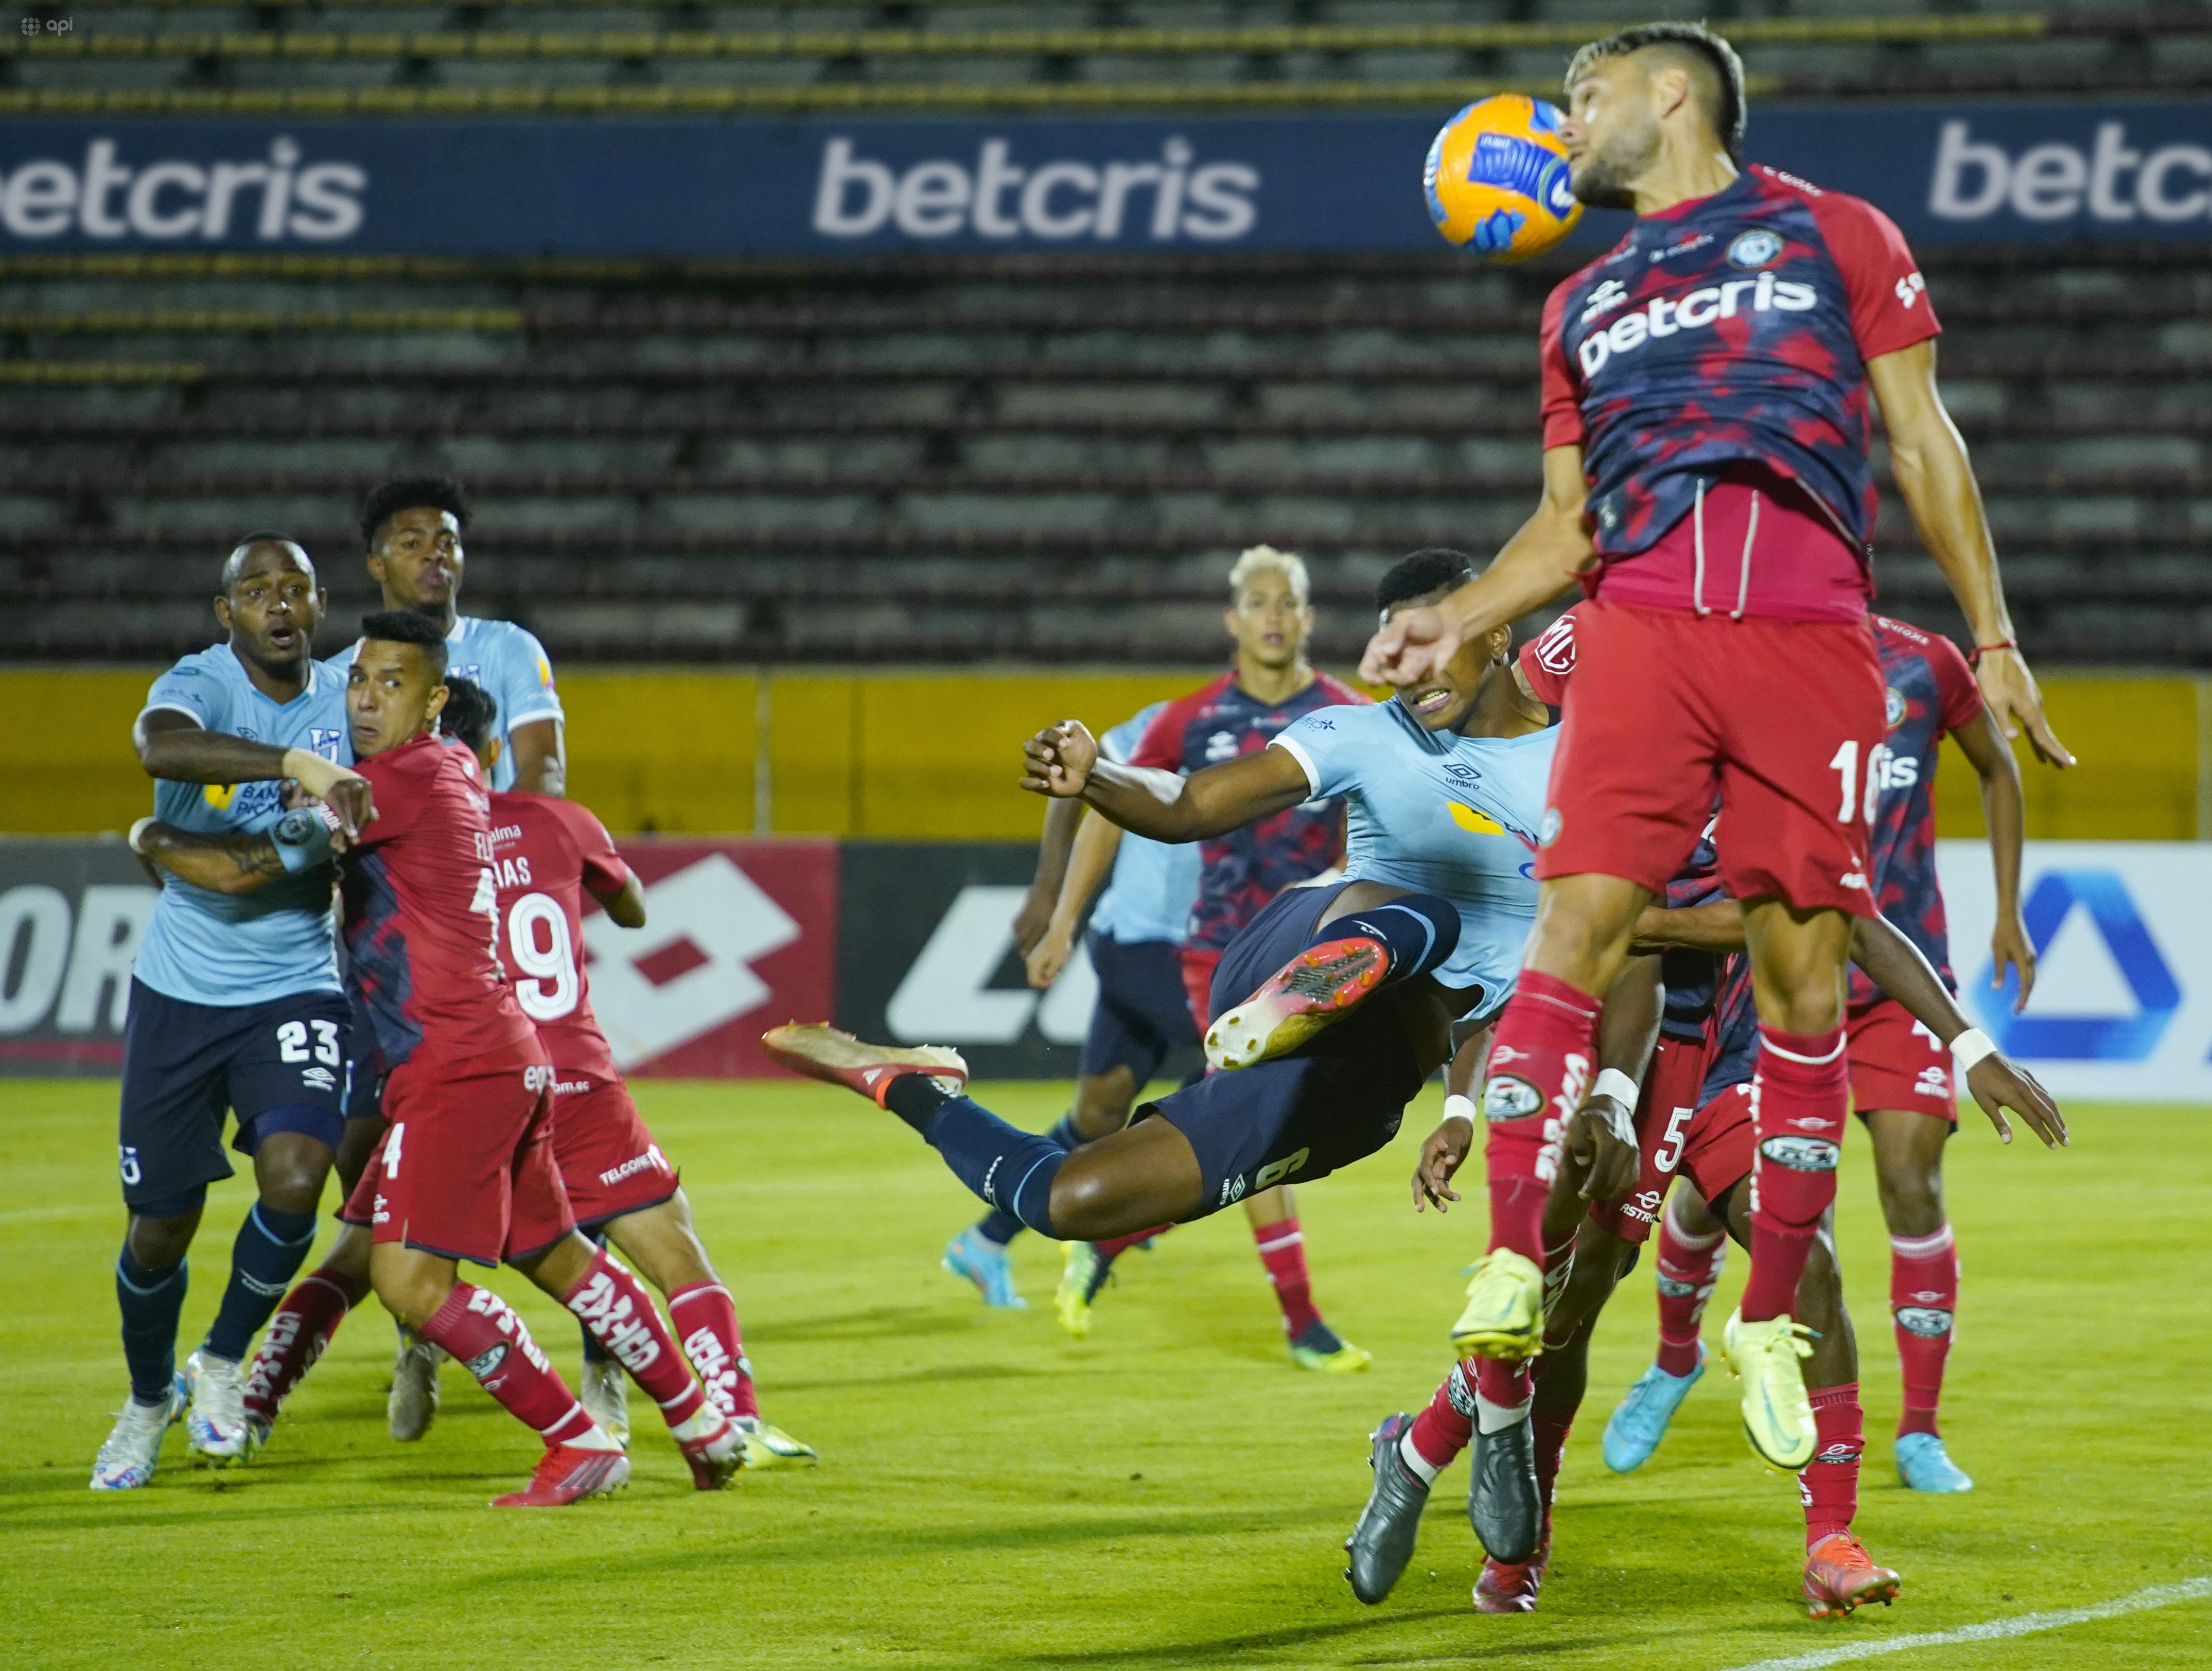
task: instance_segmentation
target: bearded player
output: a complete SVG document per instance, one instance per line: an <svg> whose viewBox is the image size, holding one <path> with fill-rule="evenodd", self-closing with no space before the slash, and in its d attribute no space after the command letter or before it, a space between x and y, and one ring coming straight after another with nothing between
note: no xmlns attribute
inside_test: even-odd
<svg viewBox="0 0 2212 1671"><path fill-rule="evenodd" d="M1459 641L1547 603L1579 579L1589 593L1536 863L1544 896L1522 980L1499 1026L1485 1094L1492 1235L1455 1335L1497 1404L1526 1403L1522 1360L1541 1344L1542 1117L1589 1073L1599 997L1621 970L1638 914L1680 866L1720 799L1723 882L1742 907L1761 1032L1751 1279L1723 1337L1753 1448L1777 1467L1796 1468L1813 1454L1815 1428L1799 1361L1813 1348L1791 1312L1799 1276L1829 1203L1848 1096L1843 975L1852 919L1874 914L1868 834L1886 728L1880 665L1866 617L1876 492L1869 457L1869 391L1881 403L1898 487L1973 631L1981 693L2007 736L2025 729L2040 757L2067 764L2016 646L1972 469L1935 386L1935 320L1922 278L1894 226L1875 209L1763 167L1739 167L1745 105L1741 62L1724 41L1697 25L1654 23L1592 43L1570 64L1563 135L1577 197L1638 216L1620 247L1559 286L1547 302L1541 331L1546 487L1540 506L1482 576L1432 610L1395 616L1370 643L1364 671L1400 684L1436 664Z"/></svg>

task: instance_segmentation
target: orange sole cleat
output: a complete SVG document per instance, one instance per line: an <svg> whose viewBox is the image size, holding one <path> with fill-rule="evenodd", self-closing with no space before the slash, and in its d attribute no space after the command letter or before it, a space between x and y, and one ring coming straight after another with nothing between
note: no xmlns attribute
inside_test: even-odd
<svg viewBox="0 0 2212 1671"><path fill-rule="evenodd" d="M770 1058L801 1074L847 1088L883 1106L890 1084L907 1074L920 1073L946 1082L956 1090L966 1084L969 1071L963 1059L953 1049L933 1046L908 1048L869 1044L825 1024L792 1024L772 1029L762 1036Z"/></svg>
<svg viewBox="0 0 2212 1671"><path fill-rule="evenodd" d="M1848 1532L1832 1534L1820 1542L1806 1557L1802 1587L1810 1617L1816 1619L1848 1618L1858 1606L1878 1601L1886 1607L1899 1598L1901 1581L1897 1571L1876 1565L1857 1540Z"/></svg>
<svg viewBox="0 0 2212 1671"><path fill-rule="evenodd" d="M1363 935L1312 946L1297 955L1251 996L1218 1017L1206 1031L1205 1047L1209 1062L1218 1070L1235 1070L1281 1057L1355 1007L1372 993L1389 968L1389 952L1379 942Z"/></svg>
<svg viewBox="0 0 2212 1671"><path fill-rule="evenodd" d="M501 1508L548 1508L567 1506L587 1498L610 1494L628 1482L630 1469L628 1457L619 1450L586 1449L564 1445L549 1447L524 1489L494 1499L491 1506Z"/></svg>

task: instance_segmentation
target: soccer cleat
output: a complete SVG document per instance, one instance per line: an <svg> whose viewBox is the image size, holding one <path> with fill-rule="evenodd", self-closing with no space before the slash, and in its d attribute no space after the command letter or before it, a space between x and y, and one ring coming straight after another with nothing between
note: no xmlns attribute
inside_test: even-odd
<svg viewBox="0 0 2212 1671"><path fill-rule="evenodd" d="M1112 1273L1112 1261L1091 1242L1073 1242L1067 1243L1062 1274L1054 1298L1055 1313L1062 1327L1073 1337L1080 1340L1089 1334L1091 1305Z"/></svg>
<svg viewBox="0 0 2212 1671"><path fill-rule="evenodd" d="M941 1262L943 1270L971 1281L981 1292L988 1307L1026 1309L1028 1302L1016 1290L1006 1248L986 1238L978 1228L971 1225L947 1243Z"/></svg>
<svg viewBox="0 0 2212 1671"><path fill-rule="evenodd" d="M967 1083L968 1066L957 1051L935 1045L910 1048L869 1044L825 1024L792 1024L771 1029L762 1038L770 1057L799 1073L843 1086L886 1108L885 1094L897 1079L917 1072L935 1079L949 1092L957 1092Z"/></svg>
<svg viewBox="0 0 2212 1671"><path fill-rule="evenodd" d="M815 1465L818 1461L817 1452L778 1427L757 1416L732 1418L732 1423L744 1437L743 1466L748 1472Z"/></svg>
<svg viewBox="0 0 2212 1671"><path fill-rule="evenodd" d="M1387 1417L1370 1437L1373 1484L1369 1499L1344 1546L1349 1559L1344 1573L1359 1601L1376 1605L1387 1597L1408 1563L1415 1547L1420 1519L1431 1487L1405 1465L1400 1447L1413 1419L1401 1412Z"/></svg>
<svg viewBox="0 0 2212 1671"><path fill-rule="evenodd" d="M1916 1432L1899 1436L1895 1445L1895 1460L1900 1480L1910 1491L1929 1493L1959 1493L1972 1491L1974 1483L1949 1457L1942 1438L1933 1433Z"/></svg>
<svg viewBox="0 0 2212 1671"><path fill-rule="evenodd" d="M726 1419L712 1435L695 1439L678 1439L678 1449L690 1468L696 1488L702 1492L721 1490L745 1464L745 1435L733 1419Z"/></svg>
<svg viewBox="0 0 2212 1671"><path fill-rule="evenodd" d="M419 1440L428 1432L436 1416L440 1402L438 1367L444 1357L442 1350L402 1327L387 1406L387 1427L392 1439L405 1442Z"/></svg>
<svg viewBox="0 0 2212 1671"><path fill-rule="evenodd" d="M183 1375L191 1394L185 1424L188 1452L198 1464L220 1467L242 1464L251 1460L257 1437L243 1408L245 1365L213 1357L203 1347L188 1358Z"/></svg>
<svg viewBox="0 0 2212 1671"><path fill-rule="evenodd" d="M1866 1550L1849 1531L1830 1534L1806 1554L1802 1589L1811 1619L1848 1618L1857 1606L1878 1601L1887 1607L1899 1597L1901 1581L1897 1571L1875 1565Z"/></svg>
<svg viewBox="0 0 2212 1671"><path fill-rule="evenodd" d="M1723 1354L1731 1371L1743 1382L1741 1407L1746 1432L1755 1452L1774 1467L1795 1471L1811 1461L1815 1447L1815 1424L1804 1384L1801 1360L1811 1355L1810 1330L1786 1316L1756 1322L1743 1322L1740 1310L1731 1315L1723 1331Z"/></svg>
<svg viewBox="0 0 2212 1671"><path fill-rule="evenodd" d="M626 1448L631 1434L628 1410L628 1379L620 1364L611 1359L586 1359L582 1365L578 1392L579 1401L592 1420Z"/></svg>
<svg viewBox="0 0 2212 1671"><path fill-rule="evenodd" d="M620 1449L588 1449L566 1445L548 1446L524 1489L493 1499L491 1506L501 1508L545 1508L566 1506L590 1497L609 1495L628 1482L630 1468L629 1459Z"/></svg>
<svg viewBox="0 0 2212 1671"><path fill-rule="evenodd" d="M1325 1322L1316 1319L1289 1342L1289 1352L1297 1366L1320 1373L1339 1374L1358 1372L1369 1369L1372 1354L1341 1339Z"/></svg>
<svg viewBox="0 0 2212 1671"><path fill-rule="evenodd" d="M1462 1358L1479 1357L1510 1361L1534 1358L1541 1349L1543 1274L1534 1261L1510 1249L1498 1248L1476 1262L1467 1290L1468 1303L1451 1331L1455 1352Z"/></svg>
<svg viewBox="0 0 2212 1671"><path fill-rule="evenodd" d="M1487 1555L1472 1595L1474 1608L1481 1613L1524 1613L1537 1611L1540 1590L1549 1562L1549 1537L1528 1561L1509 1564Z"/></svg>
<svg viewBox="0 0 2212 1671"><path fill-rule="evenodd" d="M109 1436L98 1450L88 1488L101 1492L125 1491L145 1486L153 1475L161 1443L169 1427L183 1418L190 1396L190 1386L182 1373L176 1375L167 1399L154 1406L143 1406L128 1398Z"/></svg>
<svg viewBox="0 0 2212 1671"><path fill-rule="evenodd" d="M1627 1392L1607 1422L1602 1438L1602 1456L1607 1468L1620 1474L1633 1472L1650 1458L1660 1443L1682 1401L1705 1372L1705 1352L1700 1342L1697 1363L1688 1376L1676 1376L1654 1364L1646 1370Z"/></svg>
<svg viewBox="0 0 2212 1671"><path fill-rule="evenodd" d="M1542 1538L1543 1502L1535 1472L1532 1421L1525 1415L1520 1420L1487 1435L1477 1431L1471 1443L1471 1474L1468 1511L1470 1522L1488 1556L1506 1565L1528 1562Z"/></svg>
<svg viewBox="0 0 2212 1671"><path fill-rule="evenodd" d="M1206 1060L1218 1070L1237 1070L1284 1056L1353 1009L1372 992L1389 971L1390 956L1383 945L1370 937L1358 935L1310 947L1297 954L1252 995L1216 1018L1205 1034Z"/></svg>

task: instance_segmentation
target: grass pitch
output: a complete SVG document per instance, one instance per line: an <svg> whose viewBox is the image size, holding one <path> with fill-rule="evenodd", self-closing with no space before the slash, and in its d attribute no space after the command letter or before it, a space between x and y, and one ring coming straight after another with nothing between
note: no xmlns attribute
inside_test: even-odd
<svg viewBox="0 0 2212 1671"><path fill-rule="evenodd" d="M252 1467L219 1474L186 1469L179 1431L151 1488L96 1498L84 1480L124 1384L109 1277L122 1221L112 1173L112 1085L11 1082L2 1093L0 1382L11 1441L0 1467L0 1589L10 1666L578 1667L1102 1668L1646 1664L1701 1671L2092 1602L2212 1571L2202 1443L2212 1350L2203 1203L2212 1196L2212 1146L2201 1111L2075 1108L2073 1151L2002 1151L1976 1115L1952 1153L1952 1206L1966 1267L1944 1428L1978 1490L1960 1498L1913 1498L1896 1486L1888 1449L1898 1401L1886 1305L1888 1259L1862 1144L1850 1148L1839 1237L1860 1334L1869 1437L1859 1530L1906 1579L1902 1603L1838 1625L1808 1623L1795 1599L1802 1526L1792 1480L1763 1469L1741 1439L1726 1375L1709 1375L1643 1472L1612 1477L1597 1455L1604 1418L1648 1357L1653 1320L1648 1260L1604 1319L1562 1484L1555 1567L1535 1617L1477 1618L1468 1606L1477 1554L1463 1516L1464 1469L1440 1480L1413 1567L1378 1609L1352 1601L1337 1548L1366 1496L1365 1437L1378 1416L1424 1401L1446 1366L1461 1266L1480 1249L1480 1194L1447 1219L1411 1215L1404 1181L1435 1109L1425 1103L1388 1152L1300 1193L1318 1295L1333 1322L1376 1355L1370 1374L1322 1378L1293 1370L1241 1212L1227 1212L1127 1257L1085 1343L1066 1340L1050 1316L1058 1249L1032 1237L1018 1245L1028 1313L988 1312L935 1261L975 1205L898 1122L826 1087L646 1085L639 1100L685 1181L741 1316L769 1414L822 1450L818 1470L741 1478L726 1494L699 1496L641 1399L634 1483L615 1500L555 1514L494 1514L484 1502L527 1474L537 1444L449 1364L444 1414L424 1443L401 1448L384 1437L382 1389L393 1336L373 1303L349 1322ZM2212 1658L2212 1601L2201 1601L2006 1641L1923 1646L1888 1662L1908 1668L2202 1666ZM184 1322L186 1350L212 1315L247 1184L214 1191ZM568 1371L578 1355L574 1326L509 1271L494 1279ZM981 1095L1039 1127L1062 1110L1064 1086L1000 1085ZM1711 1327L1731 1307L1745 1261L1733 1252Z"/></svg>

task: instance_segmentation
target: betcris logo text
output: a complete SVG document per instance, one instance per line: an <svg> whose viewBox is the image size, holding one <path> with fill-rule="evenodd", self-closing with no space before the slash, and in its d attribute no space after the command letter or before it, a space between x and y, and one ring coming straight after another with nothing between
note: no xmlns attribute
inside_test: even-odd
<svg viewBox="0 0 2212 1671"><path fill-rule="evenodd" d="M2100 228L2132 224L2154 230L2173 223L2212 222L2212 148L2193 143L2131 143L2124 120L2102 120L2087 146L2052 140L2014 149L1975 134L1968 119L1947 119L1940 131L1929 197L1929 210L1940 222L1987 221L2005 212L2029 222L2059 222L2086 216Z"/></svg>
<svg viewBox="0 0 2212 1671"><path fill-rule="evenodd" d="M0 182L0 225L12 239L33 241L68 238L166 243L326 243L349 238L362 227L368 171L352 161L310 159L292 136L279 134L264 155L207 161L135 154L117 137L90 137L81 157L34 157L8 163Z"/></svg>
<svg viewBox="0 0 2212 1671"><path fill-rule="evenodd" d="M1256 223L1260 171L1243 161L1200 161L1194 147L1182 134L1167 137L1156 157L1091 160L1020 155L1012 138L984 139L973 156L929 158L902 167L861 154L849 135L829 137L822 152L811 222L813 232L830 239L855 240L893 234L923 242L978 239L1014 243L1146 245L1228 243L1246 236Z"/></svg>

